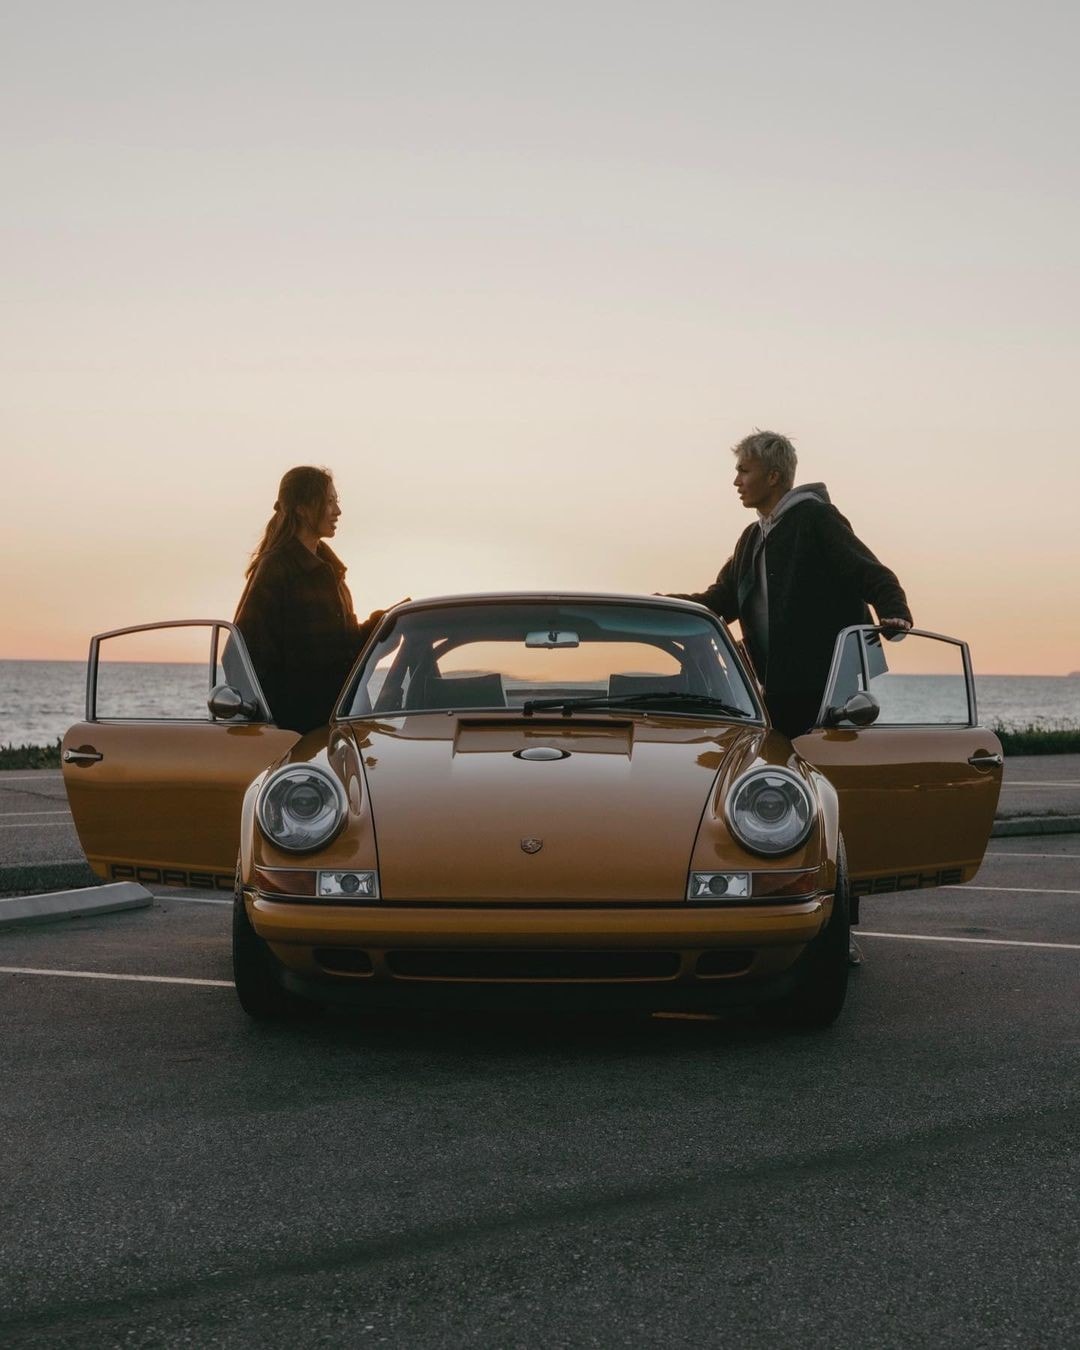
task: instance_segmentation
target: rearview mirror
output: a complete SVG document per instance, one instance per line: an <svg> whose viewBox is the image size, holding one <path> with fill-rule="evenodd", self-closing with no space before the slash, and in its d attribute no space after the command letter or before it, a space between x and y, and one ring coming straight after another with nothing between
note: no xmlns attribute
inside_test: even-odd
<svg viewBox="0 0 1080 1350"><path fill-rule="evenodd" d="M579 636L575 631L553 630L531 632L526 635L525 644L527 648L575 648L580 645Z"/></svg>
<svg viewBox="0 0 1080 1350"><path fill-rule="evenodd" d="M213 717L225 720L241 718L252 720L258 716L259 708L255 702L246 700L236 688L227 684L219 684L212 689L207 700L207 706Z"/></svg>
<svg viewBox="0 0 1080 1350"><path fill-rule="evenodd" d="M841 707L829 707L824 718L824 724L827 728L836 726L843 722L849 722L860 728L871 725L880 714L880 705L873 695L863 691L858 691L850 696Z"/></svg>

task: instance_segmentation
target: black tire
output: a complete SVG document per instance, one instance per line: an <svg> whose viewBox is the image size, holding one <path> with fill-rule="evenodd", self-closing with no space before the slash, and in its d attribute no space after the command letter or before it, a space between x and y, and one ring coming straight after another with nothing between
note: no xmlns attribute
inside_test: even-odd
<svg viewBox="0 0 1080 1350"><path fill-rule="evenodd" d="M259 1020L281 1018L293 1012L297 1001L281 985L277 963L266 944L255 932L246 912L238 865L234 894L232 936L232 961L235 987L241 1006L248 1015Z"/></svg>
<svg viewBox="0 0 1080 1350"><path fill-rule="evenodd" d="M841 837L838 847L836 888L832 913L828 925L808 947L799 960L794 971L796 983L787 994L762 1006L759 1013L771 1025L791 1030L819 1030L829 1026L837 1019L845 1000L849 976L850 890L845 848Z"/></svg>

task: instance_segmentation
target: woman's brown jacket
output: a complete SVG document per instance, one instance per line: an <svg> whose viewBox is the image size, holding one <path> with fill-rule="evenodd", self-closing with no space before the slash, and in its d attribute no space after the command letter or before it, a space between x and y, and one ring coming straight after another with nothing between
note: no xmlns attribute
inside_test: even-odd
<svg viewBox="0 0 1080 1350"><path fill-rule="evenodd" d="M304 732L327 723L347 674L382 611L376 611L362 624L358 622L345 580L346 567L322 540L315 555L295 538L262 556L240 602L235 620L248 649L274 721L279 726Z"/></svg>

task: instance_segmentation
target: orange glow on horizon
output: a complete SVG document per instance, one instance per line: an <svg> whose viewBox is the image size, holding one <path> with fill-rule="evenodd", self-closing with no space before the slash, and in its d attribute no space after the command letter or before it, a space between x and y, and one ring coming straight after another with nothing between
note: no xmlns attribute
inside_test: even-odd
<svg viewBox="0 0 1080 1350"><path fill-rule="evenodd" d="M975 26L963 6L909 14L867 5L860 9L688 4L678 23L659 23L647 7L613 7L381 6L376 20L341 0L307 12L240 1L228 24L206 6L71 6L12 6L5 94L15 112L5 165L5 229L13 264L5 288L0 658L84 660L91 633L176 617L231 618L283 470L309 462L333 468L344 513L337 541L360 617L401 597L494 590L702 591L750 519L733 495L731 445L757 425L794 438L801 482L824 481L859 535L901 578L919 626L967 639L981 674L1065 674L1080 670L1080 458L1075 451L1076 209L1067 166L1073 156L1075 15L1068 5Z"/></svg>

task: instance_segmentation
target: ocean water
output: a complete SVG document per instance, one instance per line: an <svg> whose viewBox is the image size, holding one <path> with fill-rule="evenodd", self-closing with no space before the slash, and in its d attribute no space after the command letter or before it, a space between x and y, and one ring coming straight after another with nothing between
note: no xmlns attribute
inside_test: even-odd
<svg viewBox="0 0 1080 1350"><path fill-rule="evenodd" d="M75 661L0 661L0 745L49 745L84 716L86 663ZM206 717L205 700L209 682L207 668L204 664L112 663L102 676L101 716L110 713L139 717L165 716ZM976 676L980 723L986 726L1065 728L1080 728L1080 676ZM894 676L903 689L897 708L932 702L955 711L955 688L948 702L941 701L941 676Z"/></svg>

